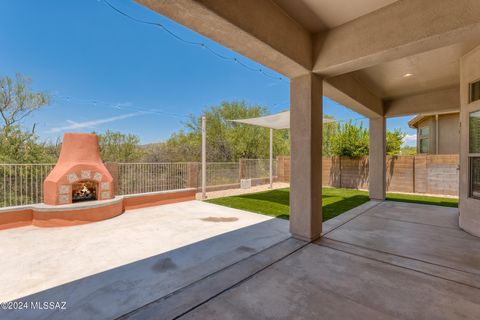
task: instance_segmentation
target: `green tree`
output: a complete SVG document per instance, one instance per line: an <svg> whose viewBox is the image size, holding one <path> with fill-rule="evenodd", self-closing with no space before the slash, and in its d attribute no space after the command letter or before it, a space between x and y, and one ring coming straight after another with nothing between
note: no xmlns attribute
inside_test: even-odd
<svg viewBox="0 0 480 320"><path fill-rule="evenodd" d="M324 155L344 156L354 158L365 156L369 155L369 133L368 129L364 128L362 122L358 127L350 121L343 124L335 124L336 126L332 130L333 132L329 133L324 140ZM399 129L395 129L394 131L388 131L386 138L386 153L389 155L396 155L400 154L401 146L406 134ZM325 142L330 140L328 149L326 146Z"/></svg>
<svg viewBox="0 0 480 320"><path fill-rule="evenodd" d="M333 146L333 138L337 133L338 135L338 124L335 122L332 122L328 123L324 123L323 125L322 150L322 155L325 156L332 156L334 155ZM329 119L334 119L334 117L329 115L324 115L324 118Z"/></svg>
<svg viewBox="0 0 480 320"><path fill-rule="evenodd" d="M142 158L143 154L143 150L139 146L139 140L138 136L131 134L124 134L120 132L115 132L108 130L102 134L98 134L99 139L99 143L102 159L105 162L133 162L138 161Z"/></svg>
<svg viewBox="0 0 480 320"><path fill-rule="evenodd" d="M32 133L23 131L20 126L16 126L3 127L0 131L0 163L48 163L55 162L56 158L50 151L45 143L38 142L38 137Z"/></svg>
<svg viewBox="0 0 480 320"><path fill-rule="evenodd" d="M207 119L207 161L236 161L241 158L268 158L269 152L269 129L260 127L236 123L229 120L257 117L267 115L267 109L260 106L251 106L243 102L223 102L218 106L212 106L206 109L204 113ZM201 116L191 116L182 130L174 134L166 141L160 144L152 145L147 148L146 160L175 161L200 161L201 149ZM273 145L273 155L279 155L289 154L289 135L288 130L274 130Z"/></svg>
<svg viewBox="0 0 480 320"><path fill-rule="evenodd" d="M50 100L49 96L43 92L33 92L31 88L31 79L19 73L17 73L14 79L7 76L0 78L0 162L11 163L27 163L50 162L55 159L47 149L45 143L38 142L38 138L35 134L35 124L30 131L25 131L20 125L21 121L31 114L31 113L48 104Z"/></svg>
<svg viewBox="0 0 480 320"><path fill-rule="evenodd" d="M15 78L13 79L7 76L0 78L0 116L3 122L2 128L5 128L4 134L8 134L16 131L14 130L10 131L9 128L15 125L35 111L44 106L48 105L50 101L50 97L45 92L33 92L31 88L31 79L19 73L17 73ZM35 125L31 131L34 132Z"/></svg>
<svg viewBox="0 0 480 320"><path fill-rule="evenodd" d="M387 141L386 146L386 153L389 155L399 155L401 150L401 146L406 135L407 134L403 132L399 129L394 129L396 130L387 132L387 136L386 137Z"/></svg>
<svg viewBox="0 0 480 320"><path fill-rule="evenodd" d="M360 123L360 126L356 126L350 121L343 124L339 124L336 134L332 136L331 149L333 155L338 156L343 156L348 157L355 158L363 156L368 155L369 145L369 137L368 130L363 127L363 123Z"/></svg>

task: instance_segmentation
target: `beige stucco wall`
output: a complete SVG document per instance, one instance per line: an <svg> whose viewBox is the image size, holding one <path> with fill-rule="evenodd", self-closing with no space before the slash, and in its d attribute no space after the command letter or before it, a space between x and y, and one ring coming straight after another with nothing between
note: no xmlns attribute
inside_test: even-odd
<svg viewBox="0 0 480 320"><path fill-rule="evenodd" d="M459 114L447 114L443 115L439 115L438 124L439 128L438 133L438 139L439 149L437 154L458 154L460 150L459 144L460 140L459 123Z"/></svg>
<svg viewBox="0 0 480 320"><path fill-rule="evenodd" d="M480 45L470 52L461 59L460 80L461 107L460 116L461 125L460 136L460 177L459 204L460 214L459 225L466 231L480 237L480 200L474 199L469 197L469 123L469 113L480 110L480 99L469 104L469 83L474 81L480 78Z"/></svg>
<svg viewBox="0 0 480 320"><path fill-rule="evenodd" d="M419 132L421 127L429 127L430 133L430 137L429 154L458 154L460 150L459 145L460 138L459 125L459 114L440 114L438 117L438 150L436 150L437 146L436 126L437 124L435 116L430 116L418 122L417 127L417 153L420 153Z"/></svg>

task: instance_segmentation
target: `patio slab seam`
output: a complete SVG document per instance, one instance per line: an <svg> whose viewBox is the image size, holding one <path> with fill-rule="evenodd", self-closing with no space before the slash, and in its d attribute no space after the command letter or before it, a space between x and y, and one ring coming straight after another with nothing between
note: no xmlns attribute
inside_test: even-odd
<svg viewBox="0 0 480 320"><path fill-rule="evenodd" d="M382 254L394 256L404 259L412 260L431 265L447 269L451 269L451 270L465 273L473 275L480 276L480 274L475 273L463 270L457 269L456 268L428 261L417 258L412 257L385 251L377 249L367 247L356 244L354 244L340 240L326 237L324 238L330 240L328 241L333 241L361 249L376 252ZM319 240L313 243L318 244L322 241L322 239Z"/></svg>
<svg viewBox="0 0 480 320"><path fill-rule="evenodd" d="M358 217L366 213L377 206L385 201L370 200L370 201L349 210L323 223L325 227L320 236L323 237Z"/></svg>
<svg viewBox="0 0 480 320"><path fill-rule="evenodd" d="M177 319L192 311L216 297L248 280L260 272L298 251L310 243L290 237L232 264L183 287L167 295L129 312L117 318L122 320L143 319L158 319L160 312L162 315L161 319ZM231 277L233 275L239 277L222 286L222 277ZM209 294L205 294L205 290L214 290ZM176 305L183 302L183 307ZM273 258L269 259L271 254ZM173 297L174 301L170 301Z"/></svg>
<svg viewBox="0 0 480 320"><path fill-rule="evenodd" d="M321 246L374 261L398 267L417 272L470 287L480 290L480 275L470 272L430 262L415 258L400 255L362 246L352 244L338 240L334 240L327 237L314 242L313 244ZM429 269L436 269L434 270L427 270Z"/></svg>
<svg viewBox="0 0 480 320"><path fill-rule="evenodd" d="M376 215L369 215L369 217L378 219L391 220L400 222L405 223L415 224L420 225L429 226L437 228L441 228L448 229L458 230L459 226L453 227L437 225L419 222L417 221L412 221L400 219L389 217L383 217Z"/></svg>

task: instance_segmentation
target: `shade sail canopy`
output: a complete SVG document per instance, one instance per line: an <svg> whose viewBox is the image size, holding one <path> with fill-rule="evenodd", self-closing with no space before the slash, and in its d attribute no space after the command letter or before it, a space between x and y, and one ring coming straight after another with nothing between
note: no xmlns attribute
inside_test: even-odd
<svg viewBox="0 0 480 320"><path fill-rule="evenodd" d="M274 129L290 129L290 111L281 112L276 114L260 117L254 118L242 119L230 120L235 122L240 123L258 126ZM323 118L323 123L329 123L334 122L334 119Z"/></svg>

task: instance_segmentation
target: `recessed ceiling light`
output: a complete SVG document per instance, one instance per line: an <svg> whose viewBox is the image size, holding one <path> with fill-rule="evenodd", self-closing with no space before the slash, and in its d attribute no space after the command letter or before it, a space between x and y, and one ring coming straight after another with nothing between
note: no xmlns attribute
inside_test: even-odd
<svg viewBox="0 0 480 320"><path fill-rule="evenodd" d="M413 74L411 73L407 73L403 75L404 78L413 76Z"/></svg>

